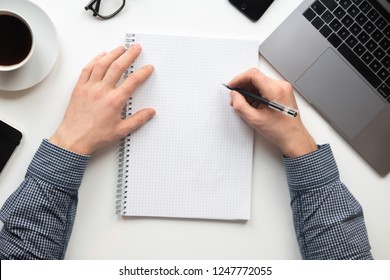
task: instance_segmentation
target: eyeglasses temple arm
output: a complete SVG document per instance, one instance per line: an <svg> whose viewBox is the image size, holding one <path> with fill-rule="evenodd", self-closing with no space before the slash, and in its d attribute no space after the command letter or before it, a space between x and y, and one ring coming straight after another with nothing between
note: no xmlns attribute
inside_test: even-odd
<svg viewBox="0 0 390 280"><path fill-rule="evenodd" d="M100 7L101 0L93 0L91 1L85 6L85 10L89 10L89 9L93 11L93 15L94 17L97 16L99 11ZM96 2L96 4L95 8L91 7L95 4Z"/></svg>

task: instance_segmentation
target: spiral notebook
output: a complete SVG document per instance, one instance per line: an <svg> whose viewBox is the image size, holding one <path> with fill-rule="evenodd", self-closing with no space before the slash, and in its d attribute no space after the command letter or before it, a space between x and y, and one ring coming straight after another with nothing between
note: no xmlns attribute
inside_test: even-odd
<svg viewBox="0 0 390 280"><path fill-rule="evenodd" d="M142 216L211 219L246 220L250 217L253 145L253 129L242 120L229 104L229 91L220 84L230 81L233 77L258 63L258 42L248 40L205 38L144 34L126 34L126 48L137 41L142 47L142 53L125 74L124 78L142 65L151 64L155 67L154 73L134 94L125 108L125 117L143 108L151 107L156 109L157 114L153 119L140 129L123 139L120 150L117 211L124 216Z"/></svg>

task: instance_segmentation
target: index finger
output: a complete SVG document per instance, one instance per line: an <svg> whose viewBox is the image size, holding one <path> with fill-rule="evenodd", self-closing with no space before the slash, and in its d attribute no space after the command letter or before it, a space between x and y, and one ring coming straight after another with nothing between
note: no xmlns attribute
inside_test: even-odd
<svg viewBox="0 0 390 280"><path fill-rule="evenodd" d="M256 68L252 68L244 72L234 78L228 83L229 87L241 87L251 91L255 90L259 94L265 97L271 98L269 96L272 89L273 80L268 77Z"/></svg>

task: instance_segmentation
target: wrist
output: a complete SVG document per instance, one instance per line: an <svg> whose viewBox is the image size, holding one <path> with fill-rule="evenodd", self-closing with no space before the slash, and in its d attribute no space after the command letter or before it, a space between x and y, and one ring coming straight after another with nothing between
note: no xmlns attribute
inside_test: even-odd
<svg viewBox="0 0 390 280"><path fill-rule="evenodd" d="M73 139L68 136L63 134L59 131L56 131L48 140L51 144L55 145L61 148L80 155L90 155L93 153L89 149L80 144L82 142L77 140Z"/></svg>
<svg viewBox="0 0 390 280"><path fill-rule="evenodd" d="M318 147L316 143L310 134L307 133L290 141L285 145L281 148L281 150L284 156L288 158L293 158L302 156L310 153L315 151L319 148Z"/></svg>

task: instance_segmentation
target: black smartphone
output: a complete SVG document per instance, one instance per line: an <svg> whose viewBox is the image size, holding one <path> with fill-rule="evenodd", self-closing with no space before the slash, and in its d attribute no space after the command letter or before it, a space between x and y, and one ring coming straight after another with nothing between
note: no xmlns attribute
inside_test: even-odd
<svg viewBox="0 0 390 280"><path fill-rule="evenodd" d="M1 172L11 156L15 149L19 144L22 138L22 133L18 130L4 122L0 120L0 174Z"/></svg>
<svg viewBox="0 0 390 280"><path fill-rule="evenodd" d="M265 12L268 8L273 2L275 0L230 0L228 1L249 18L254 21L257 21Z"/></svg>

